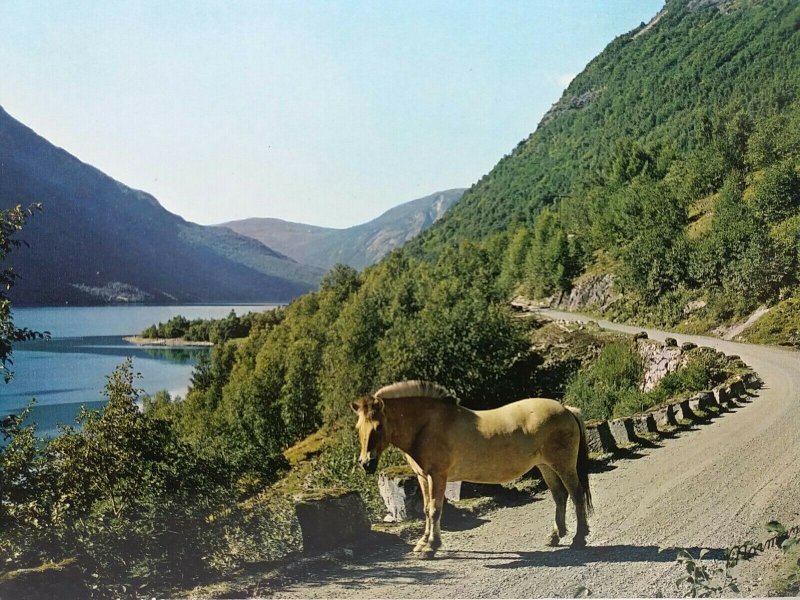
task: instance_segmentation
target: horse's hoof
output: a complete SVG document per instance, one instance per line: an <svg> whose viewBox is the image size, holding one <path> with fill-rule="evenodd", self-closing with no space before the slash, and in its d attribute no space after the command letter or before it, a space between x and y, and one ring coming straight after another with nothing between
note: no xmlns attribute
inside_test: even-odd
<svg viewBox="0 0 800 600"><path fill-rule="evenodd" d="M581 538L574 538L571 544L571 548L574 549L582 549L586 548L587 543L585 539Z"/></svg>
<svg viewBox="0 0 800 600"><path fill-rule="evenodd" d="M549 536L546 542L546 545L551 547L555 547L559 545L560 538L555 535L551 535L553 536Z"/></svg>
<svg viewBox="0 0 800 600"><path fill-rule="evenodd" d="M426 547L419 555L420 558L427 560L433 559L435 557L436 551L435 549L428 547Z"/></svg>
<svg viewBox="0 0 800 600"><path fill-rule="evenodd" d="M413 553L420 553L426 545L422 543L417 543L412 550Z"/></svg>
<svg viewBox="0 0 800 600"><path fill-rule="evenodd" d="M434 551L438 550L442 545L442 541L438 539L434 539L429 542L429 547Z"/></svg>

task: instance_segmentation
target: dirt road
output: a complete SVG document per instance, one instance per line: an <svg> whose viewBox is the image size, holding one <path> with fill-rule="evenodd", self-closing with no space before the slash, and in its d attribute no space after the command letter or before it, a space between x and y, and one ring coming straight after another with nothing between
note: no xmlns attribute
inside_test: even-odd
<svg viewBox="0 0 800 600"><path fill-rule="evenodd" d="M711 558L721 558L726 547L748 540L766 539L765 523L774 518L792 526L800 524L800 353L769 347L647 330L652 338L673 337L739 355L759 373L766 384L757 399L701 427L658 442L657 447L640 450L638 458L614 462L607 471L592 475L595 513L591 520L590 548L580 551L543 545L553 518L553 504L547 494L526 505L496 510L456 530L443 530L444 547L433 561L421 561L406 555L408 548L397 543L307 570L275 591L277 597L418 598L536 597L571 596L578 585L588 588L594 597L649 596L675 596L674 580L681 574L672 551L660 553L660 549L672 547L712 549ZM737 567L735 572L744 596L764 596L767 567L777 559L778 550L771 550ZM603 327L630 332L643 329L600 322ZM584 320L571 314L548 312L551 317Z"/></svg>

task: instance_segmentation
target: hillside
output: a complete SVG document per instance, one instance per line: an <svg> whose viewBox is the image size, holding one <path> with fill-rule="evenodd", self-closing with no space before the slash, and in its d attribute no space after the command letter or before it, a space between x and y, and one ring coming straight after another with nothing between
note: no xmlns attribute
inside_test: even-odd
<svg viewBox="0 0 800 600"><path fill-rule="evenodd" d="M458 201L463 193L464 189L453 189L434 194L396 206L375 219L363 224L344 229L325 228L284 221L272 218L253 218L225 223L221 225L243 235L253 238L301 263L327 269L340 262L360 269L376 262L392 250L403 245L440 219L450 207Z"/></svg>
<svg viewBox="0 0 800 600"><path fill-rule="evenodd" d="M471 188L443 220L408 246L409 253L432 260L455 242L471 238L494 248L502 265L501 282L510 294L519 293L564 307L602 311L615 318L708 333L720 325L742 321L758 307L796 296L800 290L800 81L800 4L787 0L756 2L741 0L669 0L653 21L617 38L578 75L532 133Z"/></svg>
<svg viewBox="0 0 800 600"><path fill-rule="evenodd" d="M707 144L712 128L739 110L755 120L776 111L785 111L797 96L800 77L799 4L790 0L668 0L664 8L649 24L616 38L575 78L532 133L466 192L462 201L419 241L432 252L458 238L479 239L507 229L514 223L532 224L541 210L564 197L589 190L608 180L619 143L635 140L658 158L662 167L676 157Z"/></svg>
<svg viewBox="0 0 800 600"><path fill-rule="evenodd" d="M303 266L256 241L225 229L197 225L167 211L150 194L129 188L50 143L0 109L0 209L39 201L44 209L30 220L23 236L29 247L13 254L12 267L22 276L12 293L16 304L93 304L118 301L171 302L238 302L285 301L314 288L322 272Z"/></svg>

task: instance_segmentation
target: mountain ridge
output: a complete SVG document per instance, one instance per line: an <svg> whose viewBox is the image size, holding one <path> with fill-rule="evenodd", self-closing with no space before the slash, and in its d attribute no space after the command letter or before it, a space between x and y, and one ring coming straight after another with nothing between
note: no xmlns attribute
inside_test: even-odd
<svg viewBox="0 0 800 600"><path fill-rule="evenodd" d="M286 301L315 288L322 271L301 265L257 241L226 230L195 224L165 209L153 195L128 187L47 140L0 108L0 209L20 204L41 203L44 211L31 219L21 236L29 246L10 256L11 265L20 276L11 296L17 305L108 303L111 290L129 290L114 301L183 302L237 302Z"/></svg>
<svg viewBox="0 0 800 600"><path fill-rule="evenodd" d="M459 200L465 190L461 188L453 188L400 204L386 211L370 221L347 228L329 228L299 223L273 218L250 218L219 224L238 233L258 240L265 244L302 263L329 269L338 261L360 269L376 262L390 251L399 247L425 230L441 218L449 208Z"/></svg>

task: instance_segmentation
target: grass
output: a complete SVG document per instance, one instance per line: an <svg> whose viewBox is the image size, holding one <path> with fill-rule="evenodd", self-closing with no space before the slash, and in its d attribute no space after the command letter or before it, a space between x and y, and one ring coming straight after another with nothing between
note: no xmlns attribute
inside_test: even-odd
<svg viewBox="0 0 800 600"><path fill-rule="evenodd" d="M770 585L770 590L775 596L784 597L795 597L800 595L800 546L796 546L784 554L783 559L778 567L777 572Z"/></svg>
<svg viewBox="0 0 800 600"><path fill-rule="evenodd" d="M791 298L781 302L775 306L738 337L742 341L761 344L800 347L800 298Z"/></svg>
<svg viewBox="0 0 800 600"><path fill-rule="evenodd" d="M689 239L698 239L710 230L713 219L713 211L717 196L716 194L699 199L689 207L688 214L688 222L687 235Z"/></svg>

